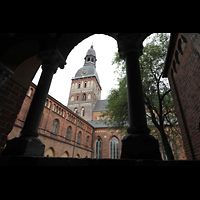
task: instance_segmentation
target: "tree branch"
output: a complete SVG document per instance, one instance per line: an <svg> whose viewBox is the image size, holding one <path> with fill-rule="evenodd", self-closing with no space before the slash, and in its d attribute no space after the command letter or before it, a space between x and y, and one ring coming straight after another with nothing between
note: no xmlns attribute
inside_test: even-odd
<svg viewBox="0 0 200 200"><path fill-rule="evenodd" d="M171 93L171 89L170 89L162 95L161 100L162 102L164 98L170 91Z"/></svg>

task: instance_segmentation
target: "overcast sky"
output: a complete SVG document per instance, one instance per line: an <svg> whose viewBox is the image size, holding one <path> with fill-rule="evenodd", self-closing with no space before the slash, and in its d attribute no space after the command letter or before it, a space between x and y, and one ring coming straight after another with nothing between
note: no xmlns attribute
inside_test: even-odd
<svg viewBox="0 0 200 200"><path fill-rule="evenodd" d="M115 68L116 70L116 65L112 65L112 60L114 57L114 53L118 51L117 44L116 40L111 37L101 34L96 34L84 40L76 46L71 52L68 57L66 61L67 64L63 70L59 68L56 74L54 74L49 93L52 96L63 104L67 106L70 89L71 83L71 78L75 76L76 72L84 65L84 59L88 50L93 42L93 47L96 52L96 56L97 60L96 65L96 69L99 76L100 82L102 88L101 97L102 100L107 98L108 95L111 88L117 88L116 74L114 74ZM38 84L39 78L41 74L42 69L39 69L33 80L33 83Z"/></svg>

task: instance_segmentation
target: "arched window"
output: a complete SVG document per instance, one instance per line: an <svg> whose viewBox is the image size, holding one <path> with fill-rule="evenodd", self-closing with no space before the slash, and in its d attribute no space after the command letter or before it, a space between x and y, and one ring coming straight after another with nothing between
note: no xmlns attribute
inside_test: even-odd
<svg viewBox="0 0 200 200"><path fill-rule="evenodd" d="M51 147L44 152L44 157L54 157L54 149Z"/></svg>
<svg viewBox="0 0 200 200"><path fill-rule="evenodd" d="M89 142L89 136L87 136L86 141L86 145L88 148Z"/></svg>
<svg viewBox="0 0 200 200"><path fill-rule="evenodd" d="M67 151L63 153L62 157L69 157L69 153Z"/></svg>
<svg viewBox="0 0 200 200"><path fill-rule="evenodd" d="M56 105L54 103L52 111L55 111Z"/></svg>
<svg viewBox="0 0 200 200"><path fill-rule="evenodd" d="M81 86L80 82L78 85L78 88L82 87Z"/></svg>
<svg viewBox="0 0 200 200"><path fill-rule="evenodd" d="M33 90L34 89L30 88L27 94L27 96L31 97L31 96L33 92Z"/></svg>
<svg viewBox="0 0 200 200"><path fill-rule="evenodd" d="M101 158L101 144L102 146L101 138L99 138L96 140L95 149L95 158Z"/></svg>
<svg viewBox="0 0 200 200"><path fill-rule="evenodd" d="M81 136L82 134L80 130L78 134L77 143L79 143L80 145L81 141Z"/></svg>
<svg viewBox="0 0 200 200"><path fill-rule="evenodd" d="M70 140L72 128L71 126L68 126L66 136L66 138Z"/></svg>
<svg viewBox="0 0 200 200"><path fill-rule="evenodd" d="M57 132L59 124L59 120L57 119L56 118L53 122L53 123L51 131L52 133L57 134Z"/></svg>
<svg viewBox="0 0 200 200"><path fill-rule="evenodd" d="M84 86L86 89L87 86L87 82L85 82Z"/></svg>
<svg viewBox="0 0 200 200"><path fill-rule="evenodd" d="M83 101L86 101L86 94L84 92L83 97Z"/></svg>
<svg viewBox="0 0 200 200"><path fill-rule="evenodd" d="M48 103L48 99L46 99L45 103L45 107L47 107Z"/></svg>
<svg viewBox="0 0 200 200"><path fill-rule="evenodd" d="M47 107L50 109L51 105L51 101L49 101L49 103Z"/></svg>
<svg viewBox="0 0 200 200"><path fill-rule="evenodd" d="M74 110L74 113L78 114L78 109L76 107Z"/></svg>
<svg viewBox="0 0 200 200"><path fill-rule="evenodd" d="M110 158L113 159L118 159L119 157L119 142L117 138L113 137L110 141Z"/></svg>
<svg viewBox="0 0 200 200"><path fill-rule="evenodd" d="M84 106L81 110L81 116L84 117L85 115L85 110Z"/></svg>

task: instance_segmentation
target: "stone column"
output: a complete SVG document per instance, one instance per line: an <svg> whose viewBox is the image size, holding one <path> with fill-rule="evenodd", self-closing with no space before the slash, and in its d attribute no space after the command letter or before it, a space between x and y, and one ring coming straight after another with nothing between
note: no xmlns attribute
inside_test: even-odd
<svg viewBox="0 0 200 200"><path fill-rule="evenodd" d="M38 131L43 112L45 103L53 76L56 72L58 67L63 69L65 64L66 64L64 59L60 53L57 49L53 49L48 51L40 53L38 59L42 61L42 73L31 104L22 130L20 138L15 138L7 142L7 145L5 149L2 154L2 156L18 155L31 156L43 156L45 146L38 138Z"/></svg>
<svg viewBox="0 0 200 200"><path fill-rule="evenodd" d="M117 39L119 50L120 57L124 59L126 63L127 86L128 100L129 128L127 129L128 135L125 136L122 141L122 149L121 158L140 159L153 159L160 160L162 156L160 155L158 142L153 136L149 135L150 130L147 126L147 122L146 117L144 100L142 88L142 84L141 79L139 63L139 58L142 54L142 47L143 49L142 42L146 37L141 33L137 34L122 34L118 35Z"/></svg>

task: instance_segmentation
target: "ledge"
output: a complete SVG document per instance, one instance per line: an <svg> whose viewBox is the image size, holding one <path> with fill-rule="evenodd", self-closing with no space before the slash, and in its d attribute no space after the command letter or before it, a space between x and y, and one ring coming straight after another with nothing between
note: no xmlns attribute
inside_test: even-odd
<svg viewBox="0 0 200 200"><path fill-rule="evenodd" d="M85 159L77 158L70 158L40 157L31 157L15 156L3 157L4 156L0 157L0 166L133 166L131 167L138 166L200 166L200 160L185 160L169 161L147 160L141 160L119 159L99 159L83 158Z"/></svg>

